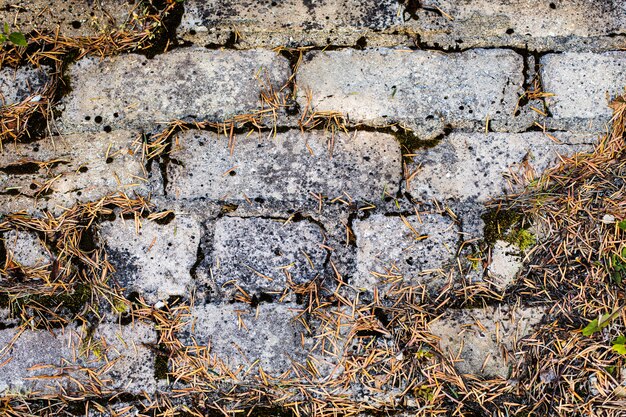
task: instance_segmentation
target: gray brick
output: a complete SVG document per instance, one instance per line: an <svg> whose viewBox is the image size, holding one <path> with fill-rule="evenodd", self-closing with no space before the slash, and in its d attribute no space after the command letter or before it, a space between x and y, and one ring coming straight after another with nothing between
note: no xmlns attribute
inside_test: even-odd
<svg viewBox="0 0 626 417"><path fill-rule="evenodd" d="M0 70L0 105L10 105L22 101L31 95L35 96L42 91L44 86L48 80L47 67L36 68L27 66L16 69L6 67Z"/></svg>
<svg viewBox="0 0 626 417"><path fill-rule="evenodd" d="M132 11L140 15L143 9L137 6L138 1L118 0L109 0L97 3L80 0L65 0L61 1L39 0L13 0L0 10L0 22L6 22L12 25L11 30L18 29L25 33L36 30L54 34L58 31L59 35L68 37L91 36L97 36L106 31L119 28L124 28Z"/></svg>
<svg viewBox="0 0 626 417"><path fill-rule="evenodd" d="M210 354L217 359L212 367L215 372L222 374L224 368L232 370L236 376L248 379L255 375L258 368L275 377L290 370L292 362L305 363L306 353L302 347L301 336L304 331L303 326L295 320L298 308L292 304L260 304L257 309L251 309L246 305L230 304L208 305L196 307L192 312L192 336L198 345L211 347ZM248 375L244 375L248 367L253 369Z"/></svg>
<svg viewBox="0 0 626 417"><path fill-rule="evenodd" d="M327 254L327 250L321 247L325 239L321 228L310 221L302 221L285 223L270 219L254 218L248 219L225 217L216 222L215 227L213 250L213 274L218 287L232 291L237 286L252 294L263 292L280 292L286 288L287 282L286 271L295 283L302 283L312 280L323 272Z"/></svg>
<svg viewBox="0 0 626 417"><path fill-rule="evenodd" d="M354 230L357 248L357 274L353 284L358 288L372 288L384 280L402 278L408 283L417 284L424 283L431 289L441 284L442 270L456 255L459 237L457 227L452 220L439 214L420 214L419 218L414 215L405 217L408 226L401 217L390 217L379 214L375 214L364 220L354 221Z"/></svg>
<svg viewBox="0 0 626 417"><path fill-rule="evenodd" d="M129 54L108 58L84 58L70 67L69 74L72 79L72 92L63 99L63 113L60 119L60 127L63 132L88 131L99 131L105 126L113 128L133 128L154 129L156 123L164 123L175 119L188 118L199 120L220 120L236 114L253 112L260 109L261 103L259 98L263 83L268 82L276 88L283 86L291 74L287 60L271 51L255 50L243 51L209 50L202 48L185 48L175 50L149 59L140 55Z"/></svg>
<svg viewBox="0 0 626 417"><path fill-rule="evenodd" d="M328 43L335 45L355 45L360 37L367 36L370 43L390 43L391 39L398 40L400 36L393 37L379 32L392 27L398 20L398 2L394 0L361 1L357 0L333 0L321 2L313 2L305 0L285 0L277 2L261 2L218 0L205 1L201 0L186 0L185 5L185 12L178 30L179 35L184 39L199 43L225 44L235 30L238 34L236 47L246 48L259 46L270 47L281 45L313 45L324 46Z"/></svg>
<svg viewBox="0 0 626 417"><path fill-rule="evenodd" d="M318 52L307 56L298 73L299 96L298 100L302 108L307 105L307 91L312 93L312 109L318 111L337 111L347 114L352 122L378 125L399 122L413 128L422 139L429 139L442 133L445 125L484 130L487 117L493 130L517 130L526 128L531 122L527 117L512 117L519 95L522 91L522 56L508 50L473 50L460 53L445 54L431 51L417 51L393 49L372 49L363 51L349 50Z"/></svg>
<svg viewBox="0 0 626 417"><path fill-rule="evenodd" d="M96 383L104 392L117 391L139 394L143 392L154 393L156 386L154 379L154 354L145 344L156 343L156 333L152 328L142 324L135 324L130 326L100 325L91 339L73 328L51 332L40 330L26 330L21 332L17 329L0 330L0 355L3 365L0 374L0 395L6 395L10 393L25 393L33 396L71 394L93 386L85 369L90 369L97 374L101 384ZM79 381L83 386L79 387L75 381Z"/></svg>
<svg viewBox="0 0 626 417"><path fill-rule="evenodd" d="M608 107L611 98L623 93L626 86L626 52L590 53L574 53L552 54L544 56L540 61L542 66L541 77L545 91L556 95L546 99L553 117L547 121L549 127L586 132L603 132L612 115L612 111Z"/></svg>
<svg viewBox="0 0 626 417"><path fill-rule="evenodd" d="M335 134L332 158L328 150L330 135L320 131L302 133L298 130L292 130L267 138L259 138L255 135L234 137L236 144L232 156L228 147L228 139L211 133L199 131L188 131L179 137L180 148L171 155L176 162L168 165L169 182L167 192L170 197L185 200L204 199L242 204L255 199L261 199L280 203L285 207L302 204L317 205L317 201L311 194L321 194L331 199L338 197L359 202L368 201L372 202L379 201L385 190L396 189L401 177L401 156L398 142L390 135L368 132Z"/></svg>
<svg viewBox="0 0 626 417"><path fill-rule="evenodd" d="M578 151L591 150L593 138L587 136L558 132L547 135L542 132L532 132L515 134L499 133L471 133L455 132L445 137L439 144L431 148L417 150L408 168L409 181L407 190L415 197L423 201L434 199L441 201L457 200L459 201L472 200L483 203L491 199L519 189L513 187L512 174L521 177L526 169L523 165L524 160L533 167L536 176L558 162L558 155L571 155ZM557 144L554 140L562 142Z"/></svg>
<svg viewBox="0 0 626 417"><path fill-rule="evenodd" d="M110 133L84 134L67 135L24 144L6 145L8 151L0 154L0 189L5 192L0 197L1 212L9 212L23 210L32 211L35 204L39 210L46 208L52 211L58 211L64 207L69 207L77 202L93 201L121 190L131 196L135 193L148 194L148 187L141 154L141 147L137 148L135 141L139 135L137 132L123 131L115 131ZM47 180L51 182L48 191L38 199L34 199Z"/></svg>
<svg viewBox="0 0 626 417"><path fill-rule="evenodd" d="M495 306L482 308L459 310L449 310L436 320L429 324L431 332L440 338L440 345L443 351L453 358L458 358L455 362L455 367L461 374L470 374L478 376L491 376L506 378L510 375L509 369L520 358L515 356L514 347L519 340L531 334L533 327L539 323L543 316L543 309L536 307L524 307L514 308L507 306Z"/></svg>
<svg viewBox="0 0 626 417"><path fill-rule="evenodd" d="M423 7L418 9L413 17L405 13L407 21L404 25L420 34L420 40L427 45L448 48L466 48L490 46L511 46L533 50L546 51L574 49L616 49L623 45L624 37L613 35L626 32L626 4L620 0L577 0L555 1L514 0L434 0L423 3ZM451 17L436 12L436 7Z"/></svg>
<svg viewBox="0 0 626 417"><path fill-rule="evenodd" d="M152 221L143 221L140 229L136 231L134 221L118 219L112 222L103 223L101 233L109 252L110 261L116 269L114 277L128 292L136 291L150 303L154 303L172 296L187 296L192 292L193 280L190 273L196 261L196 257L202 233L200 223L192 217L179 214L169 224L161 225Z"/></svg>
<svg viewBox="0 0 626 417"><path fill-rule="evenodd" d="M5 248L13 261L18 263L23 266L34 268L50 264L51 260L50 254L35 233L17 230L10 230L2 236Z"/></svg>

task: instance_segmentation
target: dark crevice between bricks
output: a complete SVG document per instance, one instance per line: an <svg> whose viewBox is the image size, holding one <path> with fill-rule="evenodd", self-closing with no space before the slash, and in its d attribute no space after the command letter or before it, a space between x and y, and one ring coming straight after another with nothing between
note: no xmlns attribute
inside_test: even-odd
<svg viewBox="0 0 626 417"><path fill-rule="evenodd" d="M173 8L162 18L160 27L154 34L155 39L148 48L136 50L136 52L145 56L150 59L158 55L182 45L179 45L176 35L176 31L182 19L184 12L184 2L176 2ZM157 14L168 6L166 0L144 0L141 5L148 8L152 13Z"/></svg>
<svg viewBox="0 0 626 417"><path fill-rule="evenodd" d="M215 50L226 49L237 49L236 46L239 42L239 40L236 31L231 31L228 38L222 44L216 43L210 43L203 45L207 49Z"/></svg>

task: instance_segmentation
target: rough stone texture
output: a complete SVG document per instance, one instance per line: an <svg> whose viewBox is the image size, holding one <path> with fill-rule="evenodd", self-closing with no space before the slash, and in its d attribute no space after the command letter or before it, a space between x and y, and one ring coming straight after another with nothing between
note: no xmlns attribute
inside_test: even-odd
<svg viewBox="0 0 626 417"><path fill-rule="evenodd" d="M90 350L91 360L96 360L98 365L102 366L106 363L112 363L102 378L107 389L138 394L144 392L153 394L157 386L154 369L155 355L155 347L158 341L157 333L151 325L140 323L135 323L124 326L113 324L100 324L93 336L92 342L96 348Z"/></svg>
<svg viewBox="0 0 626 417"><path fill-rule="evenodd" d="M444 200L475 201L483 203L495 197L509 193L514 190L518 179L538 176L549 167L555 165L558 160L558 154L568 156L584 150L591 150L595 138L591 135L574 135L562 132L545 134L541 132L531 132L514 134L506 133L475 133L453 132L432 148L416 150L408 169L409 182L406 188L415 197L426 202L431 199Z"/></svg>
<svg viewBox="0 0 626 417"><path fill-rule="evenodd" d="M620 0L459 0L433 0L422 4L413 15L404 13L407 21L405 25L419 33L421 42L426 45L447 48L467 48L489 46L504 46L525 47L531 50L600 49L616 49L623 45L626 28L626 5Z"/></svg>
<svg viewBox="0 0 626 417"><path fill-rule="evenodd" d="M545 99L553 116L546 121L549 127L569 130L589 132L603 132L607 130L607 124L610 120L612 113L608 106L611 99L620 94L624 94L626 86L626 51L600 53L599 54L585 53L548 54L540 60L542 66L541 75L544 90L556 95Z"/></svg>
<svg viewBox="0 0 626 417"><path fill-rule="evenodd" d="M140 55L129 54L108 58L83 58L69 68L73 90L63 101L63 114L59 121L62 132L97 131L106 126L113 128L136 128L153 129L156 123L165 123L175 119L190 118L200 120L221 120L237 114L253 112L261 108L259 95L264 83L279 88L285 84L290 74L287 60L271 51L257 50L244 51L210 50L202 48L183 48L149 59Z"/></svg>
<svg viewBox="0 0 626 417"><path fill-rule="evenodd" d="M440 281L436 276L442 273L441 268L453 260L458 248L458 229L452 220L439 214L420 214L419 218L414 215L404 217L375 214L364 220L355 220L354 227L357 249L357 273L353 285L359 288L373 288L380 280L403 278L407 282L415 284L423 282L431 288Z"/></svg>
<svg viewBox="0 0 626 417"><path fill-rule="evenodd" d="M298 101L303 109L307 104L309 89L312 95L311 107L317 111L337 111L347 114L351 121L377 125L399 122L413 128L422 139L432 138L442 133L445 126L485 129L487 118L492 129L525 129L530 123L529 118L512 116L522 89L523 77L522 73L523 59L517 53L507 50L472 50L461 53L445 54L437 52L379 48L364 51L346 50L318 52L307 55L298 73L299 95Z"/></svg>
<svg viewBox="0 0 626 417"><path fill-rule="evenodd" d="M360 202L380 200L385 190L396 188L401 178L401 156L398 142L390 135L372 132L338 133L334 135L334 146L331 156L329 152L330 133L315 131L303 133L295 129L269 137L235 137L236 145L232 154L228 147L228 138L202 131L188 131L179 137L180 149L171 155L177 163L168 164L168 175L170 179L166 192L172 197L188 200L202 198L210 200L242 203L256 199L270 200L284 204L292 203L317 205L319 201L311 194L320 194L331 199L340 197Z"/></svg>
<svg viewBox="0 0 626 417"><path fill-rule="evenodd" d="M22 101L31 95L35 95L41 91L48 79L47 72L50 68L35 68L28 66L15 69L7 67L0 70L0 106L5 105L10 105Z"/></svg>
<svg viewBox="0 0 626 417"><path fill-rule="evenodd" d="M52 34L59 32L61 36L73 37L86 36L97 36L102 33L118 28L123 28L128 21L132 12L141 13L142 9L137 6L139 2L131 0L110 0L97 2L81 0L50 1L46 0L12 0L0 9L0 22L6 22L10 24L12 30L19 30L25 34L35 30Z"/></svg>
<svg viewBox="0 0 626 417"><path fill-rule="evenodd" d="M210 352L216 359L216 372L224 368L219 363L239 376L245 373L248 368L262 368L266 373L275 376L288 372L293 362L303 363L306 358L306 353L302 347L300 334L304 331L304 327L294 320L298 307L290 304L262 304L255 309L231 304L214 305L210 304L192 310L192 336L198 345L210 346Z"/></svg>
<svg viewBox="0 0 626 417"><path fill-rule="evenodd" d="M236 30L238 34L235 45L242 48L259 46L272 47L279 45L354 45L363 36L380 38L377 33L390 27L396 22L399 8L398 2L394 0L359 1L351 0L332 0L321 2L315 2L304 0L286 0L275 2L234 2L226 0L186 0L185 5L185 12L177 33L184 39L199 43L225 44ZM385 42L383 37L377 42ZM398 36L391 38L397 41Z"/></svg>
<svg viewBox="0 0 626 417"><path fill-rule="evenodd" d="M212 270L217 286L223 289L240 287L248 293L269 292L280 292L287 287L287 272L295 283L303 283L311 280L324 272L327 250L321 246L326 239L320 227L310 221L284 222L270 219L254 218L247 219L224 217L216 222L214 236Z"/></svg>
<svg viewBox="0 0 626 417"><path fill-rule="evenodd" d="M16 230L12 230L5 233L3 237L5 248L10 255L12 260L26 267L40 267L49 264L51 260L50 254L37 236L33 233Z"/></svg>
<svg viewBox="0 0 626 417"><path fill-rule="evenodd" d="M26 210L35 205L40 209L46 207L53 211L65 207L69 207L77 202L93 201L121 190L132 196L135 193L147 194L146 175L144 171L140 146L135 143L139 133L126 131L115 131L110 133L78 134L51 138L31 143L12 145L5 145L7 151L0 154L0 190L5 192L0 194L0 212ZM49 188L40 193L48 181Z"/></svg>
<svg viewBox="0 0 626 417"><path fill-rule="evenodd" d="M521 269L523 265L519 248L509 243L499 240L495 242L491 255L491 262L488 268L489 279L499 288L503 289L507 286L513 283L518 273Z"/></svg>
<svg viewBox="0 0 626 417"><path fill-rule="evenodd" d="M101 234L105 241L110 252L110 261L117 270L113 277L129 292L135 291L150 303L155 303L160 300L166 300L171 296L185 296L189 294L193 286L191 271L195 263L200 239L203 232L199 222L192 217L179 214L165 226L152 221L143 221L140 230L136 232L134 220L118 220L103 224Z"/></svg>
<svg viewBox="0 0 626 417"><path fill-rule="evenodd" d="M431 332L440 338L440 345L444 352L448 352L455 360L455 367L460 373L481 376L494 376L504 378L508 377L510 367L516 360L514 347L517 341L531 334L533 327L539 323L544 313L543 309L537 307L517 308L503 306L458 310L450 310L429 325Z"/></svg>
<svg viewBox="0 0 626 417"><path fill-rule="evenodd" d="M49 332L45 331L27 330L18 335L18 329L10 329L0 330L0 354L2 366L0 374L0 395L6 395L10 393L51 394L71 393L77 391L78 387L69 377L86 384L88 376L78 368L85 367L101 373L100 378L104 391L119 391L139 394L143 392L154 392L156 386L153 369L154 355L144 343L156 343L156 332L148 326L136 324L131 326L101 325L90 343L76 330L69 327L62 331Z"/></svg>

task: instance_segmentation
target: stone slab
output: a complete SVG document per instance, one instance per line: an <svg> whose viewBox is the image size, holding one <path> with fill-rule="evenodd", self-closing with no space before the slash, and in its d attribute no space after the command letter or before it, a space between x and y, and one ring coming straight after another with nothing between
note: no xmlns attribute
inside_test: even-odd
<svg viewBox="0 0 626 417"><path fill-rule="evenodd" d="M58 30L59 35L69 37L98 36L106 32L126 27L132 13L139 14L143 13L143 8L139 7L139 2L132 0L108 0L104 2L97 2L81 0L11 0L6 6L0 9L0 21L10 24L11 30L18 30L27 34L34 30L55 35Z"/></svg>
<svg viewBox="0 0 626 417"><path fill-rule="evenodd" d="M198 248L203 231L199 222L194 218L179 213L169 224L162 225L152 221L143 221L141 228L137 231L133 220L124 220L120 219L102 224L101 234L106 244L111 264L117 269L113 277L128 293L136 292L152 305L161 300L166 301L171 296L190 296L194 284L191 274L191 270L196 262Z"/></svg>
<svg viewBox="0 0 626 417"><path fill-rule="evenodd" d="M192 329L191 334L196 343L201 346L210 346L210 352L215 361L215 369L219 374L223 368L229 369L238 377L245 377L246 371L251 368L247 378L257 374L259 368L270 375L276 376L290 371L293 362L305 363L306 353L302 347L301 335L304 331L304 327L294 320L298 309L295 305L274 303L268 304L262 303L255 310L241 304L211 304L195 307L192 311Z"/></svg>
<svg viewBox="0 0 626 417"><path fill-rule="evenodd" d="M521 255L521 250L517 246L498 239L494 244L491 254L491 262L488 267L487 271L489 276L490 281L494 283L496 287L502 290L514 282L517 275L523 266Z"/></svg>
<svg viewBox="0 0 626 417"><path fill-rule="evenodd" d="M353 226L357 249L357 270L353 285L358 288L370 289L383 281L403 278L406 282L416 284L423 283L432 290L438 285L443 274L442 268L453 260L458 249L458 228L450 218L437 214L424 213L419 216L413 215L404 217L375 214L364 220L356 220Z"/></svg>
<svg viewBox="0 0 626 417"><path fill-rule="evenodd" d="M48 80L47 71L50 69L44 67L36 68L29 66L25 66L16 69L7 67L0 70L0 107L3 105L9 105L17 103L32 95L35 96L41 91Z"/></svg>
<svg viewBox="0 0 626 417"><path fill-rule="evenodd" d="M114 131L109 133L79 134L47 138L36 142L20 144L6 144L4 152L0 154L0 207L3 212L23 210L30 211L35 204L38 209L48 208L53 211L81 202L92 201L122 190L131 196L135 193L148 194L148 187L141 152L135 142L139 136L138 132L122 131ZM45 190L46 182L50 186Z"/></svg>
<svg viewBox="0 0 626 417"><path fill-rule="evenodd" d="M252 295L262 292L282 292L287 286L287 272L295 283L306 283L324 272L327 250L321 246L325 241L323 230L316 224L306 220L294 222L285 222L269 219L224 217L215 223L212 263L212 273L218 287L227 290L235 290L237 286Z"/></svg>
<svg viewBox="0 0 626 417"><path fill-rule="evenodd" d="M549 127L573 131L592 132L604 132L613 112L608 106L612 98L626 93L626 52L622 51L600 53L574 53L552 54L544 56L541 60L541 77L544 90L555 95L546 99L552 116L546 121Z"/></svg>
<svg viewBox="0 0 626 417"><path fill-rule="evenodd" d="M72 91L62 101L63 113L59 121L60 130L65 133L80 131L99 131L107 126L113 129L128 128L154 129L156 124L184 118L219 121L235 115L253 112L261 108L260 93L268 84L277 89L285 85L290 75L289 61L273 52L266 50L233 51L227 50L212 50L194 47L177 49L150 59L141 55L126 54L108 58L85 57L69 67L68 73L72 81Z"/></svg>
<svg viewBox="0 0 626 417"><path fill-rule="evenodd" d="M25 330L21 332L17 328L0 330L0 355L2 364L0 375L0 395L23 394L34 396L49 395L67 395L85 388L100 388L103 392L154 393L156 386L154 378L154 354L146 345L157 343L156 332L148 325L136 324L130 326L102 325L98 328L91 340L79 330L72 328L50 332L42 330ZM83 369L90 369L98 376L99 382L92 381ZM75 381L80 381L84 388L79 387Z"/></svg>
<svg viewBox="0 0 626 417"><path fill-rule="evenodd" d="M408 167L408 175L409 179L407 189L414 197L422 201L434 199L441 201L465 201L472 200L481 203L519 189L516 184L514 175L521 179L525 174L537 177L548 168L558 162L558 155L572 156L575 152L592 150L592 143L597 139L592 135L575 135L563 132L557 132L546 134L542 132L531 132L514 134L504 133L475 133L453 132L432 148L416 150Z"/></svg>
<svg viewBox="0 0 626 417"><path fill-rule="evenodd" d="M237 32L237 41L234 46L244 48L260 46L269 48L281 45L299 46L306 45L324 46L328 44L339 45L356 45L359 39L363 36L380 38L378 34L394 25L397 20L399 5L395 0L366 1L344 0L331 0L320 2L315 2L304 0L286 0L269 2L214 0L186 0L185 5L185 12L178 30L179 36L186 40L198 43L225 44ZM377 42L385 42L383 37Z"/></svg>
<svg viewBox="0 0 626 417"><path fill-rule="evenodd" d="M29 232L17 230L10 230L3 235L4 245L7 252L13 261L18 263L23 266L31 268L40 267L50 264L51 260L51 256L49 252L45 247L36 234Z"/></svg>
<svg viewBox="0 0 626 417"><path fill-rule="evenodd" d="M332 134L319 131L303 132L295 129L271 137L251 135L235 137L235 146L231 155L228 145L228 138L203 131L188 131L178 138L179 148L170 156L175 162L168 165L169 182L166 190L169 197L186 200L202 199L240 204L257 199L276 202L286 206L305 204L317 206L318 200L311 194L320 194L331 199L338 197L357 202L379 202L385 191L396 189L401 179L401 155L398 142L390 135L372 132L338 133L334 135L334 147L331 155L328 149Z"/></svg>
<svg viewBox="0 0 626 417"><path fill-rule="evenodd" d="M310 105L314 111L336 111L347 115L351 122L378 125L401 123L415 130L420 139L431 139L441 134L446 126L484 130L488 118L490 127L495 130L518 130L527 128L532 122L526 116L514 117L513 113L523 84L523 60L521 55L509 50L472 50L460 53L447 54L431 51L377 48L360 51L351 49L311 53L306 55L298 73L299 94L298 99L301 108L306 108L311 94Z"/></svg>
<svg viewBox="0 0 626 417"><path fill-rule="evenodd" d="M510 368L519 358L515 356L514 348L517 341L532 334L533 329L542 319L545 310L539 307L511 307L505 305L501 306L459 310L448 310L441 316L429 324L430 331L440 338L440 346L443 352L455 359L455 367L460 373L478 376L508 378L510 372Z"/></svg>
<svg viewBox="0 0 626 417"><path fill-rule="evenodd" d="M415 10L404 8L403 14L406 21L403 25L418 33L423 44L436 47L449 48L501 47L508 46L540 51L547 51L579 49L616 49L623 45L624 37L614 35L626 33L626 6L622 0L558 0L550 1L518 0L434 0L425 2Z"/></svg>

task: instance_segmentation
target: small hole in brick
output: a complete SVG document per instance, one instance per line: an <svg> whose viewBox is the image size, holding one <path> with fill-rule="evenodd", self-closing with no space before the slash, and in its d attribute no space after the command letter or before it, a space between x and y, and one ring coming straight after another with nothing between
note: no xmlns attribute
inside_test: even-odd
<svg viewBox="0 0 626 417"><path fill-rule="evenodd" d="M89 116L85 116L84 120L86 121L90 121L91 119L91 117Z"/></svg>
<svg viewBox="0 0 626 417"><path fill-rule="evenodd" d="M549 6L551 9L556 9L556 4L554 3L550 3Z"/></svg>
<svg viewBox="0 0 626 417"><path fill-rule="evenodd" d="M103 130L105 131L103 132L109 133L113 130L112 129L108 124L107 126L104 126Z"/></svg>
<svg viewBox="0 0 626 417"><path fill-rule="evenodd" d="M115 112L116 113L113 113L114 118L118 118L119 117L119 113Z"/></svg>
<svg viewBox="0 0 626 417"><path fill-rule="evenodd" d="M104 119L100 116L96 116L94 119L95 122L97 123L101 123L103 120Z"/></svg>
<svg viewBox="0 0 626 417"><path fill-rule="evenodd" d="M113 162L113 158L111 157L107 157L109 158L106 158L105 162L108 164L112 163Z"/></svg>
<svg viewBox="0 0 626 417"><path fill-rule="evenodd" d="M84 166L81 167L77 170L81 173L84 173L88 171L88 167Z"/></svg>
<svg viewBox="0 0 626 417"><path fill-rule="evenodd" d="M236 176L236 171L232 170L234 171L230 171L229 174L231 176Z"/></svg>
<svg viewBox="0 0 626 417"><path fill-rule="evenodd" d="M194 29L190 29L192 30L189 30L189 34L192 36L196 35L196 31Z"/></svg>
<svg viewBox="0 0 626 417"><path fill-rule="evenodd" d="M32 190L36 190L38 188L36 184L35 183L31 183L30 185L30 189Z"/></svg>
<svg viewBox="0 0 626 417"><path fill-rule="evenodd" d="M71 26L75 29L80 29L81 25L81 22L76 20L71 22Z"/></svg>
<svg viewBox="0 0 626 417"><path fill-rule="evenodd" d="M506 30L506 34L510 35L514 33L514 29L510 28Z"/></svg>

